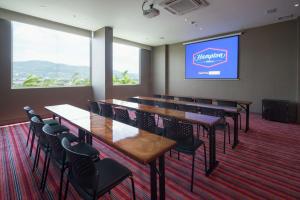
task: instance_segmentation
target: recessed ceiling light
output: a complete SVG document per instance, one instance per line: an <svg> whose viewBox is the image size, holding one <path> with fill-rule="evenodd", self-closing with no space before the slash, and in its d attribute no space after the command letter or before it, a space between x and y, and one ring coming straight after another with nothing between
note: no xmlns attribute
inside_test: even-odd
<svg viewBox="0 0 300 200"><path fill-rule="evenodd" d="M297 2L295 2L294 5L294 7L299 7L300 4Z"/></svg>

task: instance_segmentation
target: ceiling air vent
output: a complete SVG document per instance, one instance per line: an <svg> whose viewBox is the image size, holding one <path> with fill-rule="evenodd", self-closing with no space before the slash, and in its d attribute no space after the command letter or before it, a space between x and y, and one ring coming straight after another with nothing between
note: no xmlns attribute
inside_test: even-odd
<svg viewBox="0 0 300 200"><path fill-rule="evenodd" d="M175 15L183 15L190 12L200 8L208 6L210 4L205 0L163 0L158 4L167 10L168 11Z"/></svg>

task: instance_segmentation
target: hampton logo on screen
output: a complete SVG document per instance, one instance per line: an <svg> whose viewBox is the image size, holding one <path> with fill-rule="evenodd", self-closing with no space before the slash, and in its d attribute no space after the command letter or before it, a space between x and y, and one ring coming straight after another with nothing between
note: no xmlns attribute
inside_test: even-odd
<svg viewBox="0 0 300 200"><path fill-rule="evenodd" d="M207 48L203 50L195 53L191 56L193 56L193 65L199 66L203 67L208 68L214 67L227 62L228 60L228 51L229 50L225 49Z"/></svg>

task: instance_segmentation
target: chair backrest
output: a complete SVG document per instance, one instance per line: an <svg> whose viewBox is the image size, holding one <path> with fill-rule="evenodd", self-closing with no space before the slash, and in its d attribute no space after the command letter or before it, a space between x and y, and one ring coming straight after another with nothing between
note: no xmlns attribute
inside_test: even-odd
<svg viewBox="0 0 300 200"><path fill-rule="evenodd" d="M114 119L121 122L126 123L128 124L130 120L129 114L127 109L120 107L114 107L114 112L115 114Z"/></svg>
<svg viewBox="0 0 300 200"><path fill-rule="evenodd" d="M63 148L66 151L66 155L69 167L69 172L72 179L77 184L83 188L88 189L92 189L94 190L97 184L97 180L99 175L97 170L91 157L87 155L80 152L76 152L72 150L72 147L70 143L66 137L62 139L61 144Z"/></svg>
<svg viewBox="0 0 300 200"><path fill-rule="evenodd" d="M175 97L173 96L165 95L161 97L168 100L174 100Z"/></svg>
<svg viewBox="0 0 300 200"><path fill-rule="evenodd" d="M101 103L97 104L100 106L100 115L106 117L112 118L113 114L112 107L110 104Z"/></svg>
<svg viewBox="0 0 300 200"><path fill-rule="evenodd" d="M131 97L127 99L129 100L128 101L136 103L140 103L139 99Z"/></svg>
<svg viewBox="0 0 300 200"><path fill-rule="evenodd" d="M35 134L39 139L39 143L43 145L47 145L48 143L48 141L45 134L42 129L44 125L43 121L41 120L36 116L35 116L31 118L31 122L33 131Z"/></svg>
<svg viewBox="0 0 300 200"><path fill-rule="evenodd" d="M65 152L63 147L62 146L61 141L58 136L54 129L50 125L46 124L47 125L44 125L42 129L45 134L51 148L51 152L52 151L51 155L55 160L59 161L63 161L64 159L64 154Z"/></svg>
<svg viewBox="0 0 300 200"><path fill-rule="evenodd" d="M180 104L178 104L177 107L178 110L188 112L192 112L197 113L199 111L198 107L190 105Z"/></svg>
<svg viewBox="0 0 300 200"><path fill-rule="evenodd" d="M32 115L30 111L33 110L30 106L26 106L23 108L30 122L31 118L35 115Z"/></svg>
<svg viewBox="0 0 300 200"><path fill-rule="evenodd" d="M193 129L193 125L185 122L178 121L175 119L163 118L163 122L165 133L165 137L169 138L176 141L177 142L177 146L185 146L183 147L192 146L194 143L194 138Z"/></svg>
<svg viewBox="0 0 300 200"><path fill-rule="evenodd" d="M140 103L140 104L149 105L150 106L154 106L155 105L154 101L148 100L142 100L141 98Z"/></svg>
<svg viewBox="0 0 300 200"><path fill-rule="evenodd" d="M31 114L31 119L33 117L37 117L42 123L43 121L43 120L40 115L36 114L34 110L31 110L27 113L29 113L30 116Z"/></svg>
<svg viewBox="0 0 300 200"><path fill-rule="evenodd" d="M173 103L163 102L155 101L154 104L159 107L163 108L172 109L177 109L177 105Z"/></svg>
<svg viewBox="0 0 300 200"><path fill-rule="evenodd" d="M225 114L226 114L224 110L222 109L210 108L204 107L200 107L199 110L200 113L206 115L214 116L216 117L225 118Z"/></svg>
<svg viewBox="0 0 300 200"><path fill-rule="evenodd" d="M231 101L217 100L217 105L223 106L236 107L237 107L237 102Z"/></svg>
<svg viewBox="0 0 300 200"><path fill-rule="evenodd" d="M194 102L194 99L189 97L178 97L178 100L181 101Z"/></svg>
<svg viewBox="0 0 300 200"><path fill-rule="evenodd" d="M156 98L162 98L162 95L156 94L154 94L153 97Z"/></svg>
<svg viewBox="0 0 300 200"><path fill-rule="evenodd" d="M94 101L89 101L90 109L90 111L96 114L100 114L100 109L98 103Z"/></svg>
<svg viewBox="0 0 300 200"><path fill-rule="evenodd" d="M155 121L155 116L152 114L147 112L137 111L136 114L137 127L140 129L142 129L150 132L155 133L156 124Z"/></svg>
<svg viewBox="0 0 300 200"><path fill-rule="evenodd" d="M207 99L195 98L195 102L198 103L208 104L212 104L212 99Z"/></svg>

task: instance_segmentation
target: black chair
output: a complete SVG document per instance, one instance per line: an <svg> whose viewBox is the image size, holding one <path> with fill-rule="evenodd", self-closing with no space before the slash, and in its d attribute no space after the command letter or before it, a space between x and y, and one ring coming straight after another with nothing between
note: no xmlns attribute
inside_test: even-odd
<svg viewBox="0 0 300 200"><path fill-rule="evenodd" d="M100 114L100 109L98 103L94 101L90 101L89 99L89 109L92 113L99 114Z"/></svg>
<svg viewBox="0 0 300 200"><path fill-rule="evenodd" d="M113 108L114 112L114 119L123 123L128 124L134 126L136 126L136 122L135 120L131 120L129 114L128 110L126 108L120 107L115 107Z"/></svg>
<svg viewBox="0 0 300 200"><path fill-rule="evenodd" d="M227 128L228 130L228 141L230 145L230 128L229 124L226 120L225 115L225 111L221 109L209 108L204 107L200 107L200 110L199 110L201 114L213 116L220 117L221 119L220 123L215 126L215 129L218 130L223 130L224 132L224 143L223 149L224 155L226 152L226 138ZM203 135L205 129L208 133L208 128L204 126L203 127Z"/></svg>
<svg viewBox="0 0 300 200"><path fill-rule="evenodd" d="M156 94L154 94L153 97L156 98L162 98L162 95Z"/></svg>
<svg viewBox="0 0 300 200"><path fill-rule="evenodd" d="M49 143L50 151L50 155L47 162L46 167L46 171L43 178L42 189L43 190L44 190L47 178L50 163L51 159L54 161L54 164L59 167L61 173L60 176L60 182L59 199L61 199L62 193L62 189L63 179L64 173L67 167L66 157L65 152L61 144L61 140L66 137L70 142L78 142L79 138L70 133L55 133L55 129L53 129L53 127L48 125L44 125L42 129L46 136ZM80 150L84 152L88 155L95 161L99 160L99 152L91 146L85 143L80 143L73 146L72 145L73 150Z"/></svg>
<svg viewBox="0 0 300 200"><path fill-rule="evenodd" d="M143 100L141 99L139 103L142 104L151 106L155 106L155 102L150 100Z"/></svg>
<svg viewBox="0 0 300 200"><path fill-rule="evenodd" d="M30 110L29 113L32 117L36 117L41 122L44 124L49 124L47 125L53 126L55 127L57 132L62 132L67 131L68 133L69 129L68 128L62 125L59 125L59 122L53 119L47 120L43 120L40 115L37 114L33 111L35 110ZM35 135L37 135L33 132L31 140L30 149L30 154L29 152L30 157L32 155L32 151L34 143Z"/></svg>
<svg viewBox="0 0 300 200"><path fill-rule="evenodd" d="M131 97L127 99L129 100L128 101L135 103L140 103L139 99Z"/></svg>
<svg viewBox="0 0 300 200"><path fill-rule="evenodd" d="M207 171L206 154L206 149L204 141L203 141L199 139L194 136L193 127L193 125L188 123L178 121L174 119L163 118L163 122L165 131L165 137L169 138L176 141L176 145L174 149L178 152L178 160L179 158L179 153L183 153L188 155L192 155L192 164L191 185L191 190L193 193L194 172L194 167L196 152L198 148L202 145L203 145L204 151L204 156L205 172Z"/></svg>
<svg viewBox="0 0 300 200"><path fill-rule="evenodd" d="M133 199L135 199L135 192L133 176L131 171L124 166L113 160L108 158L101 160L93 161L90 156L83 152L74 150L70 144L67 138L62 138L62 145L66 152L68 163L69 169L65 192L65 198L66 200L68 189L69 181L78 193L83 199L97 199L113 189L115 187L125 180L130 177L131 181L133 195Z"/></svg>
<svg viewBox="0 0 300 200"><path fill-rule="evenodd" d="M26 147L28 146L29 142L30 135L32 131L32 129L31 118L35 115L32 115L30 111L32 110L32 108L28 106L26 106L23 108L28 118L29 122L29 127L27 139L26 143Z"/></svg>
<svg viewBox="0 0 300 200"><path fill-rule="evenodd" d="M136 111L136 124L139 129L142 129L147 131L153 133L160 135L162 135L164 130L158 127L157 126L155 120L155 115L151 113L140 111Z"/></svg>
<svg viewBox="0 0 300 200"><path fill-rule="evenodd" d="M234 107L238 107L238 106L237 102L233 101L219 100L217 100L217 105L222 106ZM238 113L240 128L241 129L242 129L241 126L241 115L242 114Z"/></svg>
<svg viewBox="0 0 300 200"><path fill-rule="evenodd" d="M102 103L97 104L99 105L100 109L100 115L105 117L112 118L113 118L113 113L112 106L110 104Z"/></svg>
<svg viewBox="0 0 300 200"><path fill-rule="evenodd" d="M36 135L38 138L37 146L33 165L32 172L34 172L38 165L40 156L40 152L41 150L45 153L45 157L43 167L42 176L41 181L40 188L42 188L44 175L45 173L46 165L48 158L50 150L49 144L45 134L43 133L42 128L44 125L43 121L42 121L37 117L35 116L31 118L32 129L33 131L33 135Z"/></svg>
<svg viewBox="0 0 300 200"><path fill-rule="evenodd" d="M195 98L195 102L197 103L208 104L212 104L212 99L207 99Z"/></svg>
<svg viewBox="0 0 300 200"><path fill-rule="evenodd" d="M194 99L189 97L178 97L178 100L181 101L194 102Z"/></svg>
<svg viewBox="0 0 300 200"><path fill-rule="evenodd" d="M197 113L199 111L198 107L190 105L180 104L178 104L177 107L178 110L186 112L190 112Z"/></svg>
<svg viewBox="0 0 300 200"><path fill-rule="evenodd" d="M155 104L155 106L162 107L160 108L173 109L177 109L177 105L173 103L164 102L156 101Z"/></svg>
<svg viewBox="0 0 300 200"><path fill-rule="evenodd" d="M162 98L169 100L174 100L175 97L173 96L166 95L162 95L161 99Z"/></svg>

